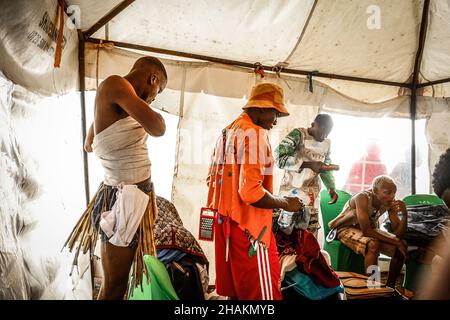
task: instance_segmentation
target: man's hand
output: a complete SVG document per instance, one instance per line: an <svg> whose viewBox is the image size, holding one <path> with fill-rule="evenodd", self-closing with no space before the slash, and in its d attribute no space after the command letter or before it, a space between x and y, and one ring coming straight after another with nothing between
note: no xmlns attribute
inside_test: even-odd
<svg viewBox="0 0 450 320"><path fill-rule="evenodd" d="M393 213L397 213L401 212L403 213L407 212L405 203L403 201L399 200L394 200L392 203L391 208L388 210L391 211Z"/></svg>
<svg viewBox="0 0 450 320"><path fill-rule="evenodd" d="M286 204L283 208L285 210L291 212L297 212L301 211L304 207L304 206L302 202L299 198L295 197L286 196L284 197L283 197Z"/></svg>
<svg viewBox="0 0 450 320"><path fill-rule="evenodd" d="M115 81L110 86L110 91L107 92L111 94L110 98L112 102L120 106L125 112L139 123L149 135L156 137L164 135L166 128L164 119L161 114L158 113L151 108L146 101L142 100L136 93L134 87L124 78L117 76L111 76L109 81Z"/></svg>
<svg viewBox="0 0 450 320"><path fill-rule="evenodd" d="M302 164L302 167L311 169L312 170L316 173L320 173L322 169L322 166L326 164L325 163L320 161L308 161L310 162L305 162L303 166Z"/></svg>
<svg viewBox="0 0 450 320"><path fill-rule="evenodd" d="M92 152L93 151L92 146L93 141L94 137L94 128L93 130L94 123L92 123L87 133L84 144L84 150L88 153Z"/></svg>
<svg viewBox="0 0 450 320"><path fill-rule="evenodd" d="M405 234L407 230L408 218L408 213L404 202L399 200L394 200L391 205L391 206L388 210L389 219L391 223L391 226L395 235L400 238ZM400 220L399 212L402 212L402 217Z"/></svg>
<svg viewBox="0 0 450 320"><path fill-rule="evenodd" d="M331 201L328 202L328 204L332 204L336 203L336 202L338 199L338 195L335 190L336 189L330 188L329 192L330 198L331 196Z"/></svg>
<svg viewBox="0 0 450 320"><path fill-rule="evenodd" d="M84 145L84 149L87 153L91 153L93 151L92 146L92 144L86 141Z"/></svg>

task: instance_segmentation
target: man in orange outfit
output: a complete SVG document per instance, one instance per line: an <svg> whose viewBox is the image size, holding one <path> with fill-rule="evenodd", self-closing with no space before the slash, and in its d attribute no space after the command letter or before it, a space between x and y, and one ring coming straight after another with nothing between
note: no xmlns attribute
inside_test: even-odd
<svg viewBox="0 0 450 320"><path fill-rule="evenodd" d="M298 197L281 197L273 196L273 169L274 161L267 133L277 122L277 117L290 115L284 105L283 88L271 83L261 83L253 87L249 101L243 108L244 112L232 123L223 130L214 150L208 178L208 207L218 211L215 227L216 290L218 294L241 300L281 300L280 271L276 242L272 232L272 219L273 209L280 208L292 212L300 211L303 206Z"/></svg>

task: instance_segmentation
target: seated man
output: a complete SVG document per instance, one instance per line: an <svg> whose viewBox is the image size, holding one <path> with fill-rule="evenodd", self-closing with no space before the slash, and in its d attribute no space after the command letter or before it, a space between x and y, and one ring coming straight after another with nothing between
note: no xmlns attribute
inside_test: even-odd
<svg viewBox="0 0 450 320"><path fill-rule="evenodd" d="M405 204L399 200L395 200L396 186L393 180L389 176L382 175L374 178L371 189L353 195L344 207L342 212L333 220L329 222L330 232L336 231L337 238L345 245L355 252L364 256L365 267L368 274L372 275L371 266L376 266L380 252L393 258L390 264L388 279L386 284L388 287L395 288L395 283L397 278L400 273L404 261L408 254L406 242L400 239L407 229L407 212ZM394 234L383 231L379 229L378 219L387 210ZM402 212L402 219L399 218L398 212Z"/></svg>

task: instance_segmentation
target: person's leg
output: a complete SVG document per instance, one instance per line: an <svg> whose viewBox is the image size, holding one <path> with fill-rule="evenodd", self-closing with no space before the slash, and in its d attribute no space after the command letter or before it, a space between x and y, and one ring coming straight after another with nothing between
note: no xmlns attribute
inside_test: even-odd
<svg viewBox="0 0 450 320"><path fill-rule="evenodd" d="M367 244L366 251L367 249L364 259L364 263L366 272L367 274L370 267L378 264L378 258L380 251L380 245L379 241L372 239Z"/></svg>
<svg viewBox="0 0 450 320"><path fill-rule="evenodd" d="M231 227L230 252L230 263L232 275L232 279L237 300L281 300L280 275L280 268L275 238L272 233L271 242L267 249L263 245L259 245L255 255L250 258L249 253L250 243L244 231L233 221Z"/></svg>
<svg viewBox="0 0 450 320"><path fill-rule="evenodd" d="M387 256L391 257L387 282L386 284L388 287L395 288L395 284L403 266L405 260L403 256L397 248L397 247L389 243L384 242L380 242L380 252Z"/></svg>
<svg viewBox="0 0 450 320"><path fill-rule="evenodd" d="M220 224L218 223L218 219L215 219L215 233L214 237L215 259L215 264L216 278L215 283L216 287L216 291L218 295L230 297L232 299L236 299L236 294L234 289L234 285L232 279L230 259L226 259L226 218L222 216L221 219L222 223Z"/></svg>
<svg viewBox="0 0 450 320"><path fill-rule="evenodd" d="M377 261L379 253L379 242L372 238L364 236L361 230L356 228L350 227L338 228L336 237L340 241L354 252L363 256L364 258L365 270L368 274L368 267L372 265L377 265Z"/></svg>
<svg viewBox="0 0 450 320"><path fill-rule="evenodd" d="M102 285L98 296L98 300L122 300L127 289L129 274L133 259L135 254L136 248L126 247L118 247L113 245L106 241L101 241L101 258L104 277Z"/></svg>
<svg viewBox="0 0 450 320"><path fill-rule="evenodd" d="M272 232L270 245L267 249L270 269L271 283L272 292L271 293L273 300L282 300L281 285L281 268L279 260L279 256L275 237Z"/></svg>
<svg viewBox="0 0 450 320"><path fill-rule="evenodd" d="M404 263L404 258L402 254L401 254L399 250L395 250L395 251L394 255L393 255L390 263L388 277L386 285L391 288L395 288L395 284L398 277L400 273Z"/></svg>

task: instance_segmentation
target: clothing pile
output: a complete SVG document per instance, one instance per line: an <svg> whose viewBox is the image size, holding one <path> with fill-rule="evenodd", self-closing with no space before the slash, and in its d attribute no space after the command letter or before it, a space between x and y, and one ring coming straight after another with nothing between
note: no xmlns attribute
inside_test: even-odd
<svg viewBox="0 0 450 320"><path fill-rule="evenodd" d="M180 300L204 300L208 289L209 281L208 271L209 263L204 253L199 244L191 233L184 227L181 219L174 205L169 201L161 197L157 196L156 201L158 212L155 222L154 233L156 250L158 259L164 264L168 272L173 286Z"/></svg>
<svg viewBox="0 0 450 320"><path fill-rule="evenodd" d="M408 218L407 230L403 238L403 239L407 241L409 245L424 247L428 245L433 239L448 228L447 226L450 219L450 213L448 208L444 205L410 205L412 206L407 206ZM393 232L391 224L388 220L384 222L384 226L389 232Z"/></svg>
<svg viewBox="0 0 450 320"><path fill-rule="evenodd" d="M304 297L313 300L319 300L324 299L337 293L342 293L343 289L340 283L339 277L329 266L325 258L321 252L319 244L313 234L306 230L298 229L294 229L290 235L278 230L275 236L280 257L280 261L282 272L286 271L284 278L285 289L291 288ZM295 263L295 267L291 266ZM288 255L291 259L287 258Z"/></svg>

